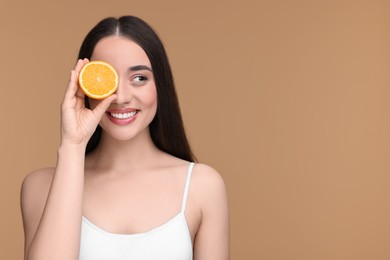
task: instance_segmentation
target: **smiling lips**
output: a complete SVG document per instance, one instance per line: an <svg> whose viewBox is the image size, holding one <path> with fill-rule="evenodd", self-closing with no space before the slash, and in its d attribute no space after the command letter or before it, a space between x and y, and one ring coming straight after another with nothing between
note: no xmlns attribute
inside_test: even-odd
<svg viewBox="0 0 390 260"><path fill-rule="evenodd" d="M127 119L134 116L137 112L135 111L131 112L125 113L110 113L110 117L111 116L118 119Z"/></svg>
<svg viewBox="0 0 390 260"><path fill-rule="evenodd" d="M114 123L118 125L125 125L130 123L134 121L138 112L138 110L131 109L133 110L113 110L107 111L107 114L110 120Z"/></svg>

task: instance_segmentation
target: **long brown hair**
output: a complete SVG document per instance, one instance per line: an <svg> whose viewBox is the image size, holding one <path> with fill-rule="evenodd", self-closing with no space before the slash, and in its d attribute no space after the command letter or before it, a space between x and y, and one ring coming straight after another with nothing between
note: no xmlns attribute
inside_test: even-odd
<svg viewBox="0 0 390 260"><path fill-rule="evenodd" d="M172 73L166 52L162 43L155 31L144 21L137 17L133 16L123 16L119 18L110 17L102 20L87 34L81 46L79 53L79 59L87 58L90 59L98 41L105 37L116 35L126 37L135 42L144 50L150 60L156 85L157 93L157 112L149 127L152 140L159 149L179 158L189 161L196 161L195 157L190 147L185 131L175 87ZM88 143L86 150L86 155L94 150L99 143L102 127L98 126ZM86 99L86 106L89 107L88 97Z"/></svg>

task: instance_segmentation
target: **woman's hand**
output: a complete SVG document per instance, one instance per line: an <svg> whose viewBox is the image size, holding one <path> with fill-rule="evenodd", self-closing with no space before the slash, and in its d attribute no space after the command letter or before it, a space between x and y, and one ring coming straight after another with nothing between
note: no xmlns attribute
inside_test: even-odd
<svg viewBox="0 0 390 260"><path fill-rule="evenodd" d="M116 95L114 94L101 101L93 110L86 108L84 100L85 95L78 84L78 76L81 69L90 60L86 59L80 60L77 63L74 70L72 70L70 78L61 107L61 142L63 143L81 145L86 145L95 130L107 108L116 97Z"/></svg>

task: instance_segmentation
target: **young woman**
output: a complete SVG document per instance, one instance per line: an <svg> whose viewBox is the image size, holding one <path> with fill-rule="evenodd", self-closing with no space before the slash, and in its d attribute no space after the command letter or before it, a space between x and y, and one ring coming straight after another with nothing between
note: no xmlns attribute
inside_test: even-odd
<svg viewBox="0 0 390 260"><path fill-rule="evenodd" d="M227 200L224 182L219 174L207 165L196 163L185 135L171 71L163 46L155 32L141 19L131 16L108 18L101 21L87 35L81 47L77 64L71 74L61 108L61 140L56 167L37 170L29 174L22 184L21 203L25 237L25 260L77 260L141 259L178 260L224 260L229 259L229 237ZM86 98L78 86L77 79L80 68L90 60L103 60L113 65L119 73L119 87L115 94L101 101Z"/></svg>

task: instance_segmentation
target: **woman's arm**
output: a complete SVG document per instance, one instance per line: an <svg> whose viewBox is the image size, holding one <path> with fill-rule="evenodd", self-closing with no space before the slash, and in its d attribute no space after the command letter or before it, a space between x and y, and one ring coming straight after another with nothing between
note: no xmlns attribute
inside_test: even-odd
<svg viewBox="0 0 390 260"><path fill-rule="evenodd" d="M79 253L82 207L82 202L84 182L84 157L86 145L105 111L111 102L115 99L115 95L111 96L104 100L93 110L86 109L84 103L84 95L78 86L77 80L79 71L88 60L79 60L71 75L61 108L61 142L58 152L57 164L55 170L41 170L28 175L23 182L21 193L21 202L22 214L25 232L25 260L51 260L56 259L77 260Z"/></svg>
<svg viewBox="0 0 390 260"><path fill-rule="evenodd" d="M201 212L202 216L200 225L195 237L194 246L194 260L207 260L211 259L216 260L229 260L230 258L228 204L226 190L224 182L220 174L213 169L205 165L197 164L197 168L194 168L193 182L196 190L194 195L201 208Z"/></svg>
<svg viewBox="0 0 390 260"><path fill-rule="evenodd" d="M25 259L31 260L36 259L78 259L81 224L84 162L83 164L84 151L82 147L60 146L58 153L58 160L56 170L43 169L28 175L23 182L21 194L21 203L25 234Z"/></svg>

